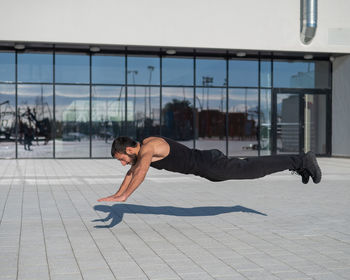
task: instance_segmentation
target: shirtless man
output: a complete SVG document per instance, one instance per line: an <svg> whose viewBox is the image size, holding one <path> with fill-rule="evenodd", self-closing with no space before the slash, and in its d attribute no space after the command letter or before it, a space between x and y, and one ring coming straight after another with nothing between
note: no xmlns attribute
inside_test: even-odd
<svg viewBox="0 0 350 280"><path fill-rule="evenodd" d="M203 150L191 149L173 140L163 137L149 137L145 139L140 143L135 141L131 138L122 136L115 139L112 145L111 153L112 157L118 159L124 167L126 165L131 165L118 191L113 195L97 200L100 201L111 201L124 202L138 188L143 181L147 173L150 166L159 169L163 169L184 174L193 174L207 179L214 182L235 179L254 179L263 177L266 175L285 170L289 170L294 171L300 175L304 184L308 183L310 176L315 184L321 182L321 171L319 167L315 156L312 152L302 155L282 155L253 157L244 159L236 158L228 158L223 153L218 150Z"/></svg>

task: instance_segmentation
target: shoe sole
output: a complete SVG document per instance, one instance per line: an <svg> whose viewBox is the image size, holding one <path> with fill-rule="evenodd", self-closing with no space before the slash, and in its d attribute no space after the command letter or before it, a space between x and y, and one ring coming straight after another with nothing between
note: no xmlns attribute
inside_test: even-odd
<svg viewBox="0 0 350 280"><path fill-rule="evenodd" d="M307 155L308 157L311 161L315 169L315 176L311 176L314 183L317 184L321 181L322 175L322 173L317 161L315 154L311 152L308 152Z"/></svg>

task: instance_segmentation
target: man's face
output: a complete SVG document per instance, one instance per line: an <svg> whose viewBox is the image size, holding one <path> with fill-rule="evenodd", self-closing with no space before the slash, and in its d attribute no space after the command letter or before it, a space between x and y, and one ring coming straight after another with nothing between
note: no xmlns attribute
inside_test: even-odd
<svg viewBox="0 0 350 280"><path fill-rule="evenodd" d="M123 153L116 153L114 157L115 158L119 160L123 166L128 165L135 165L137 161L137 155L132 153L130 154L126 152L125 154Z"/></svg>

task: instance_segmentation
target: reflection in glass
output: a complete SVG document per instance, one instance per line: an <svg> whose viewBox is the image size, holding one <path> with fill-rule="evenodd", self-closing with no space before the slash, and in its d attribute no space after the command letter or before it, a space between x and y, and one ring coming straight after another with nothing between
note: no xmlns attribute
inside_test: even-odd
<svg viewBox="0 0 350 280"><path fill-rule="evenodd" d="M16 158L15 150L16 146L15 144L16 136L16 114L15 103L16 105L15 96L15 85L0 84L0 158Z"/></svg>
<svg viewBox="0 0 350 280"><path fill-rule="evenodd" d="M130 74L134 71L137 75L132 79L128 75L128 84L149 85L160 85L160 72L159 68L160 62L160 58L156 57L138 57L128 56L128 74Z"/></svg>
<svg viewBox="0 0 350 280"><path fill-rule="evenodd" d="M299 88L330 88L329 62L322 61L318 62L314 62L312 61L308 62L292 61L281 61L275 60L273 65L274 69L274 87Z"/></svg>
<svg viewBox="0 0 350 280"><path fill-rule="evenodd" d="M55 59L55 81L58 83L89 83L89 55L76 55L60 54L56 54Z"/></svg>
<svg viewBox="0 0 350 280"><path fill-rule="evenodd" d="M127 129L128 135L140 141L147 137L154 135L159 135L160 131L160 92L159 87L136 87L132 90L128 88L128 100Z"/></svg>
<svg viewBox="0 0 350 280"><path fill-rule="evenodd" d="M263 155L271 155L271 100L271 90L267 89L261 89L260 94L261 94L260 101L260 154Z"/></svg>
<svg viewBox="0 0 350 280"><path fill-rule="evenodd" d="M125 56L111 56L93 55L92 58L92 83L103 84L125 84Z"/></svg>
<svg viewBox="0 0 350 280"><path fill-rule="evenodd" d="M0 81L3 82L15 82L15 53L12 53L0 52Z"/></svg>
<svg viewBox="0 0 350 280"><path fill-rule="evenodd" d="M196 85L199 86L207 87L214 86L225 86L226 84L226 62L225 60L213 59L197 59L196 62Z"/></svg>
<svg viewBox="0 0 350 280"><path fill-rule="evenodd" d="M218 149L226 155L225 119L226 113L226 88L196 88L196 118L197 122L196 133L198 133L196 141L196 148L201 149Z"/></svg>
<svg viewBox="0 0 350 280"><path fill-rule="evenodd" d="M55 102L56 106L55 110L56 114L56 130L55 151L56 157L89 157L89 132L90 134L89 125L90 116L89 101L89 86L59 86L57 85L55 90L56 94Z"/></svg>
<svg viewBox="0 0 350 280"><path fill-rule="evenodd" d="M193 103L193 88L177 88L173 87L169 88L163 87L162 92L162 102L163 106L162 111L162 135L180 142L190 148L193 148Z"/></svg>
<svg viewBox="0 0 350 280"><path fill-rule="evenodd" d="M257 128L258 124L258 93L257 89L229 89L229 103L228 126L229 154L231 156L258 156L258 150Z"/></svg>
<svg viewBox="0 0 350 280"><path fill-rule="evenodd" d="M271 71L271 60L261 60L260 65L260 86L263 87L271 87L271 76L272 78Z"/></svg>
<svg viewBox="0 0 350 280"><path fill-rule="evenodd" d="M235 59L229 61L229 86L242 87L257 87L258 85L258 61L256 60L241 60Z"/></svg>
<svg viewBox="0 0 350 280"><path fill-rule="evenodd" d="M44 158L42 157L53 158L53 145L52 141L53 125L53 85L18 85L18 105L17 109L18 117L18 157L21 158L31 157Z"/></svg>
<svg viewBox="0 0 350 280"><path fill-rule="evenodd" d="M116 86L93 86L92 91L92 157L111 157L111 144L114 139L115 138L123 134L122 128L125 117L125 92L124 87ZM132 110L131 103L127 110Z"/></svg>
<svg viewBox="0 0 350 280"><path fill-rule="evenodd" d="M300 139L299 141L300 133L300 96L297 94L277 94L277 139L276 137L277 145L277 153L280 154L289 153L298 154L300 149Z"/></svg>
<svg viewBox="0 0 350 280"><path fill-rule="evenodd" d="M304 137L304 152L312 151L317 154L325 154L326 152L326 95L315 95L305 94L305 109Z"/></svg>
<svg viewBox="0 0 350 280"><path fill-rule="evenodd" d="M193 58L164 58L162 61L162 81L163 85L188 85L193 86Z"/></svg>
<svg viewBox="0 0 350 280"><path fill-rule="evenodd" d="M53 54L42 54L25 53L21 54L18 54L18 82L38 82L49 83L53 81Z"/></svg>

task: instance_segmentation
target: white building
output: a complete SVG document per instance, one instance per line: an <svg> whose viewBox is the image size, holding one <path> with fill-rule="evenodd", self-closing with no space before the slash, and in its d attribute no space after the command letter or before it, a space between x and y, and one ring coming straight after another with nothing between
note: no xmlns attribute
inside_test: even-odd
<svg viewBox="0 0 350 280"><path fill-rule="evenodd" d="M94 152L96 136L103 127L92 116L93 102L124 102L123 115L110 128L114 137L121 133L140 138L153 134L160 134L182 141L192 147L218 148L230 155L255 155L287 152L284 145L286 127L294 126L292 139L300 139L293 153L314 150L318 155L350 157L350 110L350 20L349 16L350 2L346 0L290 1L273 0L267 1L255 0L245 1L229 0L207 1L132 0L128 1L112 0L60 0L0 0L0 117L2 103L14 107L35 104L34 98L43 94L38 90L31 98L24 89L32 88L33 93L39 85L46 85L45 104L51 107L54 116L44 116L32 121L40 135L40 121L49 117L51 125L52 156L55 156L55 139L61 139L59 133L80 132L91 134L89 147L80 157L109 156L105 151ZM71 123L59 120L54 114L80 99L89 104L84 122ZM20 140L0 141L0 157L26 157L19 148ZM0 128L0 140L9 134L18 138L20 133L19 125ZM295 111L295 116L284 123L282 104L294 104L288 111ZM310 12L311 18L303 17L303 2L312 4L305 12ZM286 102L293 96L298 98L298 102ZM230 108L242 108L240 112L233 112ZM303 19L309 19L308 25L303 25ZM309 42L303 42L305 33ZM67 92L64 97L58 92Z"/></svg>

